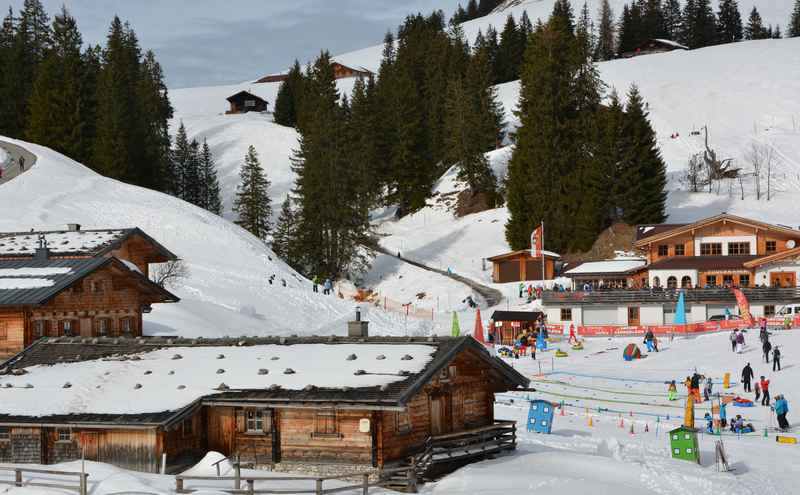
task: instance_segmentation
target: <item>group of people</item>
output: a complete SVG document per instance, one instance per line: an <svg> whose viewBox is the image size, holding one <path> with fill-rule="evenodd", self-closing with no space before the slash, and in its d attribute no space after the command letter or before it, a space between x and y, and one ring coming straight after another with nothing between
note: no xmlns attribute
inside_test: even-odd
<svg viewBox="0 0 800 495"><path fill-rule="evenodd" d="M548 337L548 332L545 324L541 321L537 321L533 329L528 329L522 332L515 342L514 345L514 357L524 356L530 353L531 358L535 360L537 347L539 345L540 335L542 340L549 338Z"/></svg>
<svg viewBox="0 0 800 495"><path fill-rule="evenodd" d="M775 401L771 405L770 388L770 380L763 375L761 375L759 380L754 382L754 387L752 386L755 374L749 362L748 362L742 371L742 380L744 391L749 392L754 391L755 395L755 403L760 402L762 406L769 407L774 411L777 417L779 428L783 430L788 429L789 425L786 416L789 410L788 406L788 402L783 394L779 394L775 396Z"/></svg>
<svg viewBox="0 0 800 495"><path fill-rule="evenodd" d="M322 284L323 290L323 295L330 295L333 290L333 284L330 278L326 278ZM313 292L319 292L320 278L317 276L315 276L312 282L314 287L312 288Z"/></svg>
<svg viewBox="0 0 800 495"><path fill-rule="evenodd" d="M773 372L780 371L781 367L780 362L781 356L781 352L778 346L773 346L769 339L770 334L767 330L767 319L762 318L759 338L762 343L762 351L764 359L767 364L770 362L770 356L771 354L773 359L772 364L772 368Z"/></svg>

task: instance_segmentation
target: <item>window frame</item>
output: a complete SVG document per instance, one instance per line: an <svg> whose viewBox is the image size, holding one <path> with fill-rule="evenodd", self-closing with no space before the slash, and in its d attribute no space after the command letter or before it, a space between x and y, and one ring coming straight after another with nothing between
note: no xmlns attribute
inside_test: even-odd
<svg viewBox="0 0 800 495"><path fill-rule="evenodd" d="M57 442L61 443L72 442L73 440L72 430L69 428L57 428L56 434L57 436Z"/></svg>
<svg viewBox="0 0 800 495"><path fill-rule="evenodd" d="M776 312L775 307L775 305L765 305L764 308L764 317L768 317L775 316Z"/></svg>
<svg viewBox="0 0 800 495"><path fill-rule="evenodd" d="M59 328L61 332L64 336L74 336L74 329L75 325L73 324L74 320L72 319L64 319L59 322Z"/></svg>
<svg viewBox="0 0 800 495"><path fill-rule="evenodd" d="M658 245L657 250L658 255L659 257L664 256L669 256L669 245Z"/></svg>
<svg viewBox="0 0 800 495"><path fill-rule="evenodd" d="M251 435L264 435L269 433L268 428L271 429L271 416L267 410L259 408L248 408L244 410L245 433Z"/></svg>
<svg viewBox="0 0 800 495"><path fill-rule="evenodd" d="M711 287L717 287L717 275L706 275L706 285L710 286Z"/></svg>
<svg viewBox="0 0 800 495"><path fill-rule="evenodd" d="M103 318L97 318L97 322L96 331L98 336L108 336L111 330L112 325L111 324L111 320L108 318L101 317Z"/></svg>
<svg viewBox="0 0 800 495"><path fill-rule="evenodd" d="M48 320L35 320L33 326L34 326L33 330L35 338L40 338L46 336L48 332Z"/></svg>
<svg viewBox="0 0 800 495"><path fill-rule="evenodd" d="M572 308L562 308L564 307L560 308L560 321L564 322L565 321L572 321Z"/></svg>
<svg viewBox="0 0 800 495"><path fill-rule="evenodd" d="M11 438L11 427L7 426L0 426L0 442L10 442Z"/></svg>
<svg viewBox="0 0 800 495"><path fill-rule="evenodd" d="M768 254L776 253L777 251L777 241L773 240L769 240L765 241L765 252Z"/></svg>
<svg viewBox="0 0 800 495"><path fill-rule="evenodd" d="M675 256L685 256L685 245L683 244L675 244L674 247L674 252Z"/></svg>
<svg viewBox="0 0 800 495"><path fill-rule="evenodd" d="M323 409L315 411L314 422L314 430L311 437L318 438L340 438L341 436L339 432L336 410L334 409Z"/></svg>
<svg viewBox="0 0 800 495"><path fill-rule="evenodd" d="M410 412L407 407L404 411L395 411L395 431L400 434L406 434L412 432L411 417Z"/></svg>
<svg viewBox="0 0 800 495"><path fill-rule="evenodd" d="M717 256L722 255L722 245L721 241L716 243L700 243L700 256Z"/></svg>
<svg viewBox="0 0 800 495"><path fill-rule="evenodd" d="M739 286L742 287L750 287L750 274L740 274L739 277Z"/></svg>
<svg viewBox="0 0 800 495"><path fill-rule="evenodd" d="M727 242L728 255L749 255L751 251L750 250L750 241L737 241L735 242Z"/></svg>

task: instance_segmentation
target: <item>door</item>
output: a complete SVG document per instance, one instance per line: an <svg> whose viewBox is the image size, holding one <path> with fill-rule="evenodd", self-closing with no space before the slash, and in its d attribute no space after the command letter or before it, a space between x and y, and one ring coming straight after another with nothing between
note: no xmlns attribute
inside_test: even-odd
<svg viewBox="0 0 800 495"><path fill-rule="evenodd" d="M628 326L640 326L640 307L628 307Z"/></svg>
<svg viewBox="0 0 800 495"><path fill-rule="evenodd" d="M431 435L436 436L445 434L450 432L449 423L447 420L447 406L448 400L446 395L438 395L434 396L430 396L430 407Z"/></svg>
<svg viewBox="0 0 800 495"><path fill-rule="evenodd" d="M796 287L796 272L772 272L770 275L770 285L778 287Z"/></svg>
<svg viewBox="0 0 800 495"><path fill-rule="evenodd" d="M80 328L79 332L81 337L92 337L92 318L81 318L80 321Z"/></svg>
<svg viewBox="0 0 800 495"><path fill-rule="evenodd" d="M95 432L83 432L81 440L84 460L99 461L99 433Z"/></svg>

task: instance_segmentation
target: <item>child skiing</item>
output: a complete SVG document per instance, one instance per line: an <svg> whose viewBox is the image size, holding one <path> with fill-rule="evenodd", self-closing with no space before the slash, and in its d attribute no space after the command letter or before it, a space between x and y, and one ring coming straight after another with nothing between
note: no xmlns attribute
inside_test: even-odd
<svg viewBox="0 0 800 495"><path fill-rule="evenodd" d="M704 401L708 401L711 395L712 395L713 381L711 377L707 377L704 388Z"/></svg>
<svg viewBox="0 0 800 495"><path fill-rule="evenodd" d="M678 399L678 395L677 388L675 380L673 380L669 383L668 388L668 400L670 401L674 401Z"/></svg>
<svg viewBox="0 0 800 495"><path fill-rule="evenodd" d="M761 376L760 384L762 392L762 399L761 404L764 406L770 406L770 399L769 388L770 380L765 379L765 377Z"/></svg>
<svg viewBox="0 0 800 495"><path fill-rule="evenodd" d="M714 434L713 423L713 419L711 414L707 412L706 412L704 416L704 418L707 422L706 427L706 432L710 434Z"/></svg>
<svg viewBox="0 0 800 495"><path fill-rule="evenodd" d="M760 382L756 380L754 390L755 394L755 398L754 402L758 402L760 398L761 394Z"/></svg>
<svg viewBox="0 0 800 495"><path fill-rule="evenodd" d="M772 352L773 356L773 372L782 370L781 369L780 361L781 357L781 353L778 347L776 345Z"/></svg>

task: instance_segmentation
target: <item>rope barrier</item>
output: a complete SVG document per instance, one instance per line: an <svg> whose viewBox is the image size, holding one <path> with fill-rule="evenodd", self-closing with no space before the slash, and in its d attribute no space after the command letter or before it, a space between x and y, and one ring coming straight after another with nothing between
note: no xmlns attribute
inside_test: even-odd
<svg viewBox="0 0 800 495"><path fill-rule="evenodd" d="M615 377L600 375L596 375L563 371L553 371L549 372L544 372L543 375L546 376L562 374L563 375L587 378L602 379L616 381L639 383L646 383L663 384L671 382L673 379L662 380L648 379L641 379L629 378ZM719 385L723 385L724 381L713 381L712 383Z"/></svg>

